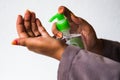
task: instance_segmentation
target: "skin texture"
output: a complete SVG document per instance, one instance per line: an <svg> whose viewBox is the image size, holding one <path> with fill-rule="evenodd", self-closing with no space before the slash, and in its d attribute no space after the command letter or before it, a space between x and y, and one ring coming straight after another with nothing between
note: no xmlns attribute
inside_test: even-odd
<svg viewBox="0 0 120 80"><path fill-rule="evenodd" d="M25 16L19 15L18 15L16 23L16 27L19 38L13 40L12 44L15 45L23 46L27 48L31 51L36 52L36 53L45 55L56 59L59 60L61 59L62 54L67 46L64 41L58 40L50 36L43 26L38 18L36 18L35 13L28 10L27 10L24 15ZM65 15L69 22L71 27L70 33L71 31L71 33L75 31L80 34L82 35L83 42L86 50L88 50L97 53L97 54L101 54L102 52L103 44L102 46L102 41L99 39L97 39L96 34L94 30L90 24L88 22L81 18L74 15L70 10L63 6L61 6L58 8L58 12ZM52 27L52 31L55 37L62 35L63 34L56 29L56 24L54 23Z"/></svg>

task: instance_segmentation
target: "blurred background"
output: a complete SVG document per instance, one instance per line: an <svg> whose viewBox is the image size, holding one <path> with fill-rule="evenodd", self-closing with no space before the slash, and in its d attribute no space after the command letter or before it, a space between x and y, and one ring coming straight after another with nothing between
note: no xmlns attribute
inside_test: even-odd
<svg viewBox="0 0 120 80"><path fill-rule="evenodd" d="M56 60L49 57L48 57L31 52L25 48L11 45L11 41L16 38L18 37L16 30L16 19L18 14L24 15L24 12L28 9L36 13L36 15L41 21L44 26L51 35L52 35L51 30L51 26L52 24L48 22L49 18L54 15L57 11L58 7L61 5L63 5L67 7L76 15L83 18L89 22L94 28L98 37L99 38L103 38L120 42L120 33L119 35L120 29L120 0L0 0L0 47L0 80L57 80L57 72L59 64L59 61Z"/></svg>

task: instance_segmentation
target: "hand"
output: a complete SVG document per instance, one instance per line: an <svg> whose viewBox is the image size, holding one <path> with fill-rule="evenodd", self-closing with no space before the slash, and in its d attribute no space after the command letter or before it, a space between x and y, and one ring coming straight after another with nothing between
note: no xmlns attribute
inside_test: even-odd
<svg viewBox="0 0 120 80"><path fill-rule="evenodd" d="M63 6L60 6L58 9L58 13L64 14L68 20L70 24L71 29L70 32L71 33L75 32L81 34L82 39L84 44L85 49L96 53L101 54L102 52L103 47L102 42L101 40L97 38L96 34L93 28L88 22L81 18L74 15L70 10ZM52 29L53 34L57 37L60 37L62 33L57 30L56 27L56 23L54 23Z"/></svg>
<svg viewBox="0 0 120 80"><path fill-rule="evenodd" d="M45 29L42 25L39 19L36 18L35 13L31 12L27 10L24 16L24 18L20 15L18 15L17 22L16 21L16 26L19 37L18 39L13 40L13 42L11 42L15 45L18 45L27 47L28 49L37 53L38 53L48 56L52 57L59 60L61 59L61 56L65 48L66 48L66 44L61 42L62 41L57 40L53 38L47 33Z"/></svg>

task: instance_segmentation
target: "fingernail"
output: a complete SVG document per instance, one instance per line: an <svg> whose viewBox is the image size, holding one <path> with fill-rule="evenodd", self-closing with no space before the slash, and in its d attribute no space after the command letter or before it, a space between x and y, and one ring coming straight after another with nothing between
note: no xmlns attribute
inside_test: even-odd
<svg viewBox="0 0 120 80"><path fill-rule="evenodd" d="M60 6L58 10L58 13L63 14L64 12L64 7L62 6Z"/></svg>
<svg viewBox="0 0 120 80"><path fill-rule="evenodd" d="M18 45L18 39L14 39L16 40L13 40L11 44L14 45Z"/></svg>
<svg viewBox="0 0 120 80"><path fill-rule="evenodd" d="M59 31L56 35L57 38L62 38L63 36L64 35L60 32Z"/></svg>

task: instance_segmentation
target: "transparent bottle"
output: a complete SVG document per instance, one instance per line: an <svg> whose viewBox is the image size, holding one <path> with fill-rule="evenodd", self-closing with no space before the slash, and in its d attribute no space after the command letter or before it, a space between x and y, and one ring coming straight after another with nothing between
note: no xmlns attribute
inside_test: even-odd
<svg viewBox="0 0 120 80"><path fill-rule="evenodd" d="M52 17L50 18L49 22L51 22L55 20L56 19L57 19L56 26L59 31L62 32L63 36L62 40L63 39L65 39L67 44L70 45L79 46L77 47L84 48L83 42L82 41L81 34L74 33L70 34L70 25L68 21L64 15L65 14L60 14L58 13L56 14Z"/></svg>

